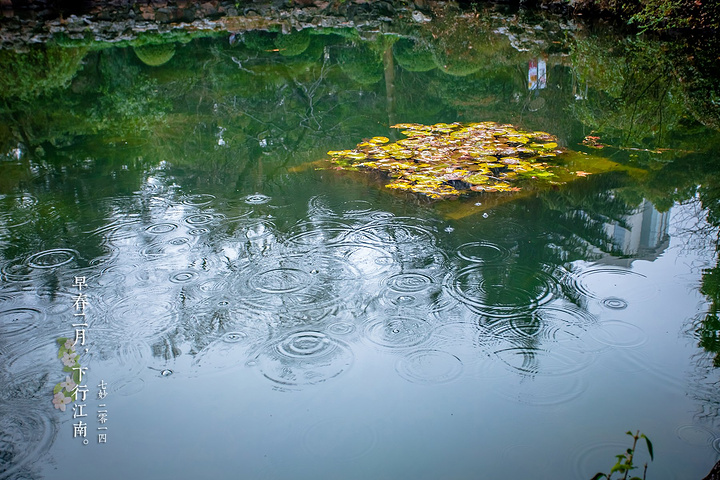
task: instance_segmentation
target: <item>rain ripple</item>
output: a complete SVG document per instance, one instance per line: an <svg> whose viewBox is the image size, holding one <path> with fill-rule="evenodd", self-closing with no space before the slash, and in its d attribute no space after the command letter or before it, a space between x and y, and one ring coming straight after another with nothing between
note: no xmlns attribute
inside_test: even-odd
<svg viewBox="0 0 720 480"><path fill-rule="evenodd" d="M38 202L37 198L27 193L10 195L6 194L0 194L0 225L7 228L11 228L23 225L31 221L34 208Z"/></svg>
<svg viewBox="0 0 720 480"><path fill-rule="evenodd" d="M174 298L171 298L170 294L163 291L155 292L147 290L140 293L134 293L123 298L113 305L111 312L111 325L125 335L132 337L149 337L166 331L175 326L178 313L178 305Z"/></svg>
<svg viewBox="0 0 720 480"><path fill-rule="evenodd" d="M618 267L595 266L578 273L570 274L565 282L570 289L581 293L590 298L600 300L604 306L613 309L622 309L627 307L628 303L623 297L639 300L648 300L657 294L657 290L651 283L646 276L640 273Z"/></svg>
<svg viewBox="0 0 720 480"><path fill-rule="evenodd" d="M257 312L293 312L325 309L348 302L358 293L359 272L342 257L320 254L300 255L272 257L250 264L240 275L240 280L235 286L241 297L241 301Z"/></svg>
<svg viewBox="0 0 720 480"><path fill-rule="evenodd" d="M576 373L588 367L595 358L566 352L556 347L551 350L531 347L510 347L497 350L493 353L503 362L510 371L526 376L562 376Z"/></svg>
<svg viewBox="0 0 720 480"><path fill-rule="evenodd" d="M186 205L193 206L203 206L207 205L211 203L215 200L215 196L211 194L190 194L182 197L181 202Z"/></svg>
<svg viewBox="0 0 720 480"><path fill-rule="evenodd" d="M58 267L69 263L78 258L80 254L76 251L71 249L58 248L44 251L33 254L26 261L27 265L32 268L41 269L48 269Z"/></svg>
<svg viewBox="0 0 720 480"><path fill-rule="evenodd" d="M421 384L439 384L448 383L460 377L463 371L463 362L456 356L447 352L437 350L427 349L412 352L402 357L396 364L396 370L401 377L408 381Z"/></svg>
<svg viewBox="0 0 720 480"><path fill-rule="evenodd" d="M489 242L469 242L458 247L457 254L461 259L471 262L480 263L490 263L501 262L510 256L510 252L505 248Z"/></svg>
<svg viewBox="0 0 720 480"><path fill-rule="evenodd" d="M429 338L431 331L431 325L425 320L421 318L415 318L396 316L385 318L375 319L366 325L365 330L366 338L373 343L382 347L393 349L404 348L416 346L424 342Z"/></svg>
<svg viewBox="0 0 720 480"><path fill-rule="evenodd" d="M35 406L31 404L22 404L14 403L11 408L4 407L0 409L0 479L23 478L22 470L29 464L36 462L50 447L56 436L56 428L46 414L35 410Z"/></svg>
<svg viewBox="0 0 720 480"><path fill-rule="evenodd" d="M254 359L264 377L278 384L290 386L295 386L315 384L329 380L347 371L352 365L354 361L354 356L350 347L343 342L323 333L315 331L300 331L286 336L276 343L270 345Z"/></svg>
<svg viewBox="0 0 720 480"><path fill-rule="evenodd" d="M466 267L456 272L452 272L446 277L445 285L450 294L463 303L472 311L484 315L502 317L510 316L533 309L550 302L556 297L559 290L559 282L554 276L541 270L534 270L521 267L510 268L505 266L477 264Z"/></svg>

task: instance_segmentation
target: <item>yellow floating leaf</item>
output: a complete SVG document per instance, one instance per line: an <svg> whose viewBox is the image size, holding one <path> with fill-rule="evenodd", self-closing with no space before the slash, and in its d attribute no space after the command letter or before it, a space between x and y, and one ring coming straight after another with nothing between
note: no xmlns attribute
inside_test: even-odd
<svg viewBox="0 0 720 480"><path fill-rule="evenodd" d="M475 175L470 175L464 178L464 181L470 184L475 185L479 185L486 184L490 182L490 180L486 175L482 174L473 174Z"/></svg>

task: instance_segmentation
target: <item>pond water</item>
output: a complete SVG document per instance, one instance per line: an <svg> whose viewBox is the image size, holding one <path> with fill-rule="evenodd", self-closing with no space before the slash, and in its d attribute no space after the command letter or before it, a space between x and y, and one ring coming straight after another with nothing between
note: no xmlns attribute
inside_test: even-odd
<svg viewBox="0 0 720 480"><path fill-rule="evenodd" d="M0 206L0 479L65 478L72 472L88 478L407 479L587 479L609 468L633 441L625 432L639 430L653 441L655 459L648 466L648 479L701 479L720 457L717 314L720 293L716 263L719 184L713 89L684 52L648 39L611 37L563 20L494 13L489 16L461 14L393 30L352 28L293 31L201 32L148 35L116 45L67 37L20 52L1 50ZM561 148L581 152L577 178L567 183L509 193L484 193L438 202L384 188L383 179L331 168L326 151L348 149L373 136L403 138L395 122L505 122L555 135ZM62 399L71 375L63 367L81 369L87 398ZM639 443L636 464L649 461L645 445ZM73 350L57 339L71 338L83 331ZM52 402L59 392L64 411Z"/></svg>

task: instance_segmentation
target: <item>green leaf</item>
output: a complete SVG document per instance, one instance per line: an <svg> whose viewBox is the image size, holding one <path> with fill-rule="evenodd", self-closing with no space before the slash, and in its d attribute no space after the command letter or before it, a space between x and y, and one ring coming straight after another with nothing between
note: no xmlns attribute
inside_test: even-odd
<svg viewBox="0 0 720 480"><path fill-rule="evenodd" d="M611 472L612 473L617 472L615 471L624 472L628 470L629 470L628 466L623 464L617 463L616 465L612 467Z"/></svg>
<svg viewBox="0 0 720 480"><path fill-rule="evenodd" d="M72 372L72 369L70 367L66 366L64 366L62 370L65 372Z"/></svg>
<svg viewBox="0 0 720 480"><path fill-rule="evenodd" d="M56 394L62 390L61 381L61 383L58 383L53 389L53 394Z"/></svg>
<svg viewBox="0 0 720 480"><path fill-rule="evenodd" d="M651 441L643 434L640 436L645 439L649 454L651 458L651 460L654 460L653 449L653 447Z"/></svg>
<svg viewBox="0 0 720 480"><path fill-rule="evenodd" d="M598 480L604 478L608 478L608 476L606 474L599 472L593 476L591 480Z"/></svg>

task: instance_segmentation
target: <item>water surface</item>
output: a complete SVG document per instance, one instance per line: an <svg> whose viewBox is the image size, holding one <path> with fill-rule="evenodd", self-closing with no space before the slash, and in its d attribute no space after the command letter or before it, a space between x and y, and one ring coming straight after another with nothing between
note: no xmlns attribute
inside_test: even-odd
<svg viewBox="0 0 720 480"><path fill-rule="evenodd" d="M47 66L25 87L3 93L0 176L0 410L0 478L59 478L65 470L109 478L327 478L362 479L591 478L597 471L608 471L631 441L623 432L641 430L656 446L649 479L703 478L720 455L720 430L717 423L716 314L717 135L711 111L698 108L699 84L675 63L682 55L650 40L605 38L568 22L495 14L493 18L461 16L390 35L360 30L224 33L181 41L113 46L66 39L22 53L5 51L3 61L15 68L40 60ZM387 190L379 179L328 168L326 151L349 148L377 134L399 139L394 122L499 121L556 134L562 147L601 157L613 167L550 189L510 194L482 194L440 204ZM53 387L65 379L57 338L74 336L79 293L85 293L86 345L76 345L88 397L68 404L64 413L53 407ZM86 421L84 438L73 426ZM87 279L81 291L75 277Z"/></svg>

